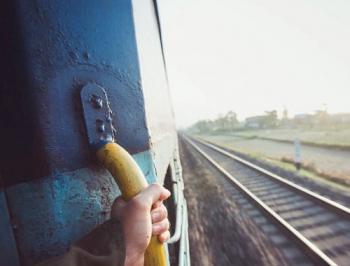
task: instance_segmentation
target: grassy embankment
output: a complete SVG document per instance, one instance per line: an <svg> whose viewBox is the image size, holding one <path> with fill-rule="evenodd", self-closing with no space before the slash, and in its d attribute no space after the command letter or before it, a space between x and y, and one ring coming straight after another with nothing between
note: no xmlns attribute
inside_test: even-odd
<svg viewBox="0 0 350 266"><path fill-rule="evenodd" d="M350 150L350 126L332 126L330 125L328 126L301 127L299 128L277 129L269 130L252 130L240 131L237 135L248 138L255 138L266 139L284 142L288 143L292 143L296 138L300 140L304 145L323 147L336 148L344 150Z"/></svg>
<svg viewBox="0 0 350 266"><path fill-rule="evenodd" d="M319 127L305 128L282 129L266 130L250 130L235 132L223 135L201 135L200 137L216 143L222 146L239 151L259 159L263 159L286 169L294 171L294 158L290 157L275 158L266 156L248 149L234 147L232 146L233 138L250 139L264 139L287 143L293 143L294 139L298 138L304 146L305 145L340 149L350 151L350 126L317 126ZM346 186L345 190L350 191L350 177L342 173L332 172L328 172L320 168L315 167L314 163L302 162L300 173L305 176L330 185L344 189L344 185Z"/></svg>

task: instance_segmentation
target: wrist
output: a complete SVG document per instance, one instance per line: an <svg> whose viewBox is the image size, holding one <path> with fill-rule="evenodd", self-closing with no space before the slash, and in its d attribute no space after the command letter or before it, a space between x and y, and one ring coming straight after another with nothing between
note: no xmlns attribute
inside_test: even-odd
<svg viewBox="0 0 350 266"><path fill-rule="evenodd" d="M124 266L143 266L144 264L144 254L126 254Z"/></svg>

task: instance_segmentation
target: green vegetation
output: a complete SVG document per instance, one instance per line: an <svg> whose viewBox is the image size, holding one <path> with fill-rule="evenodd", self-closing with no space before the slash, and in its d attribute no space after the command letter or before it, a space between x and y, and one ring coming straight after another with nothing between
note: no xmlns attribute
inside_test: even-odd
<svg viewBox="0 0 350 266"><path fill-rule="evenodd" d="M258 137L260 132L253 132L258 134L253 135L252 132L246 132L246 134L234 135L221 135L217 134L213 135L196 135L204 140L214 143L220 146L225 147L250 156L256 159L266 161L287 170L292 171L296 171L294 164L294 159L286 157L278 158L273 158L259 152L253 151L248 148L238 148L235 144L235 142L239 142L243 140L247 140ZM316 167L313 163L303 162L302 161L301 166L300 175L306 178L310 178L318 182L324 183L333 187L344 190L350 193L350 180L348 176L344 174L335 172L328 172ZM266 133L265 131L261 131L261 133Z"/></svg>
<svg viewBox="0 0 350 266"><path fill-rule="evenodd" d="M339 114L331 115L324 111L316 111L314 115L302 114L292 119L288 119L286 110L284 113L283 118L279 121L276 110L266 111L264 115L247 118L244 123L238 122L236 113L231 111L224 115L219 116L216 120L203 120L199 121L186 130L188 132L194 134L208 135L223 134L250 139L256 138L273 140L290 143L298 139L304 144L316 146L323 146L342 149L346 150L350 150L350 114Z"/></svg>
<svg viewBox="0 0 350 266"><path fill-rule="evenodd" d="M306 144L316 146L324 146L345 149L350 149L350 125L329 125L327 126L322 125L318 126L315 126L311 128L303 126L298 127L294 128L286 128L264 129L253 130L249 129L243 131L237 132L237 135L247 138L256 138L267 139L292 143L295 139L299 139L303 144Z"/></svg>
<svg viewBox="0 0 350 266"><path fill-rule="evenodd" d="M350 193L350 186L347 184L342 183L344 182L337 182L337 180L327 178L326 176L323 176L316 173L311 170L304 169L302 168L299 172L301 177L308 178L327 185L337 189L339 189L347 192ZM289 162L285 162L275 159L267 159L267 161L284 169L291 171L295 171L295 166Z"/></svg>
<svg viewBox="0 0 350 266"><path fill-rule="evenodd" d="M215 120L201 120L196 123L188 129L189 131L202 133L213 132L230 132L239 127L239 123L237 119L237 115L233 111L229 111L226 115L219 115L219 117Z"/></svg>
<svg viewBox="0 0 350 266"><path fill-rule="evenodd" d="M274 151L271 144L261 140L267 140L292 144L297 139L304 145L339 149L350 151L350 113L329 115L326 110L317 110L314 115L304 114L289 119L287 110L284 111L282 120L278 120L276 111L267 111L264 115L251 117L246 119L244 124L238 122L236 113L231 111L224 115L213 121L207 120L203 120L198 122L188 129L188 133L195 134L204 139L225 147L247 154L255 158L263 160L267 160L287 170L295 170L294 159L285 157L280 158ZM349 190L350 184L350 176L340 171L327 172L322 165L318 164L317 167L311 162L304 162L301 165L301 170L298 172L306 178L311 178L318 181L339 187L343 187Z"/></svg>

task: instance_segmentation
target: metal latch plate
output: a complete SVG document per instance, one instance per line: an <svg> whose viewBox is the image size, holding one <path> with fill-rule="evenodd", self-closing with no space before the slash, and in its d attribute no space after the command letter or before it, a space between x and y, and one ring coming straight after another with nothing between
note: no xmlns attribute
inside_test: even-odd
<svg viewBox="0 0 350 266"><path fill-rule="evenodd" d="M93 145L103 141L113 142L115 130L112 124L112 112L110 108L108 99L106 91L100 86L95 84L89 83L82 88L80 93L85 121L86 126L88 135L89 143Z"/></svg>

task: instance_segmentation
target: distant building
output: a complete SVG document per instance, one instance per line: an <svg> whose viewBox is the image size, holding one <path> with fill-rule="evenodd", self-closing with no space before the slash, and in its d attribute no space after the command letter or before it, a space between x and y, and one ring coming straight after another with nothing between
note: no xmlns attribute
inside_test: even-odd
<svg viewBox="0 0 350 266"><path fill-rule="evenodd" d="M350 123L350 113L339 113L337 114L331 115L330 118L331 122L336 123Z"/></svg>
<svg viewBox="0 0 350 266"><path fill-rule="evenodd" d="M305 113L301 113L303 114L298 114L294 116L294 124L299 125L304 125L312 123L312 115Z"/></svg>
<svg viewBox="0 0 350 266"><path fill-rule="evenodd" d="M301 113L303 114L298 114L294 116L294 119L299 120L303 120L307 119L310 115L306 113Z"/></svg>
<svg viewBox="0 0 350 266"><path fill-rule="evenodd" d="M327 114L322 111L315 111L315 114L309 114L305 113L296 115L294 117L294 125L309 125L324 124L331 123L335 124L340 123L350 123L350 113L349 113Z"/></svg>
<svg viewBox="0 0 350 266"><path fill-rule="evenodd" d="M261 125L261 120L262 116L253 116L255 117L250 117L245 119L245 127L248 128L259 128L263 125Z"/></svg>

